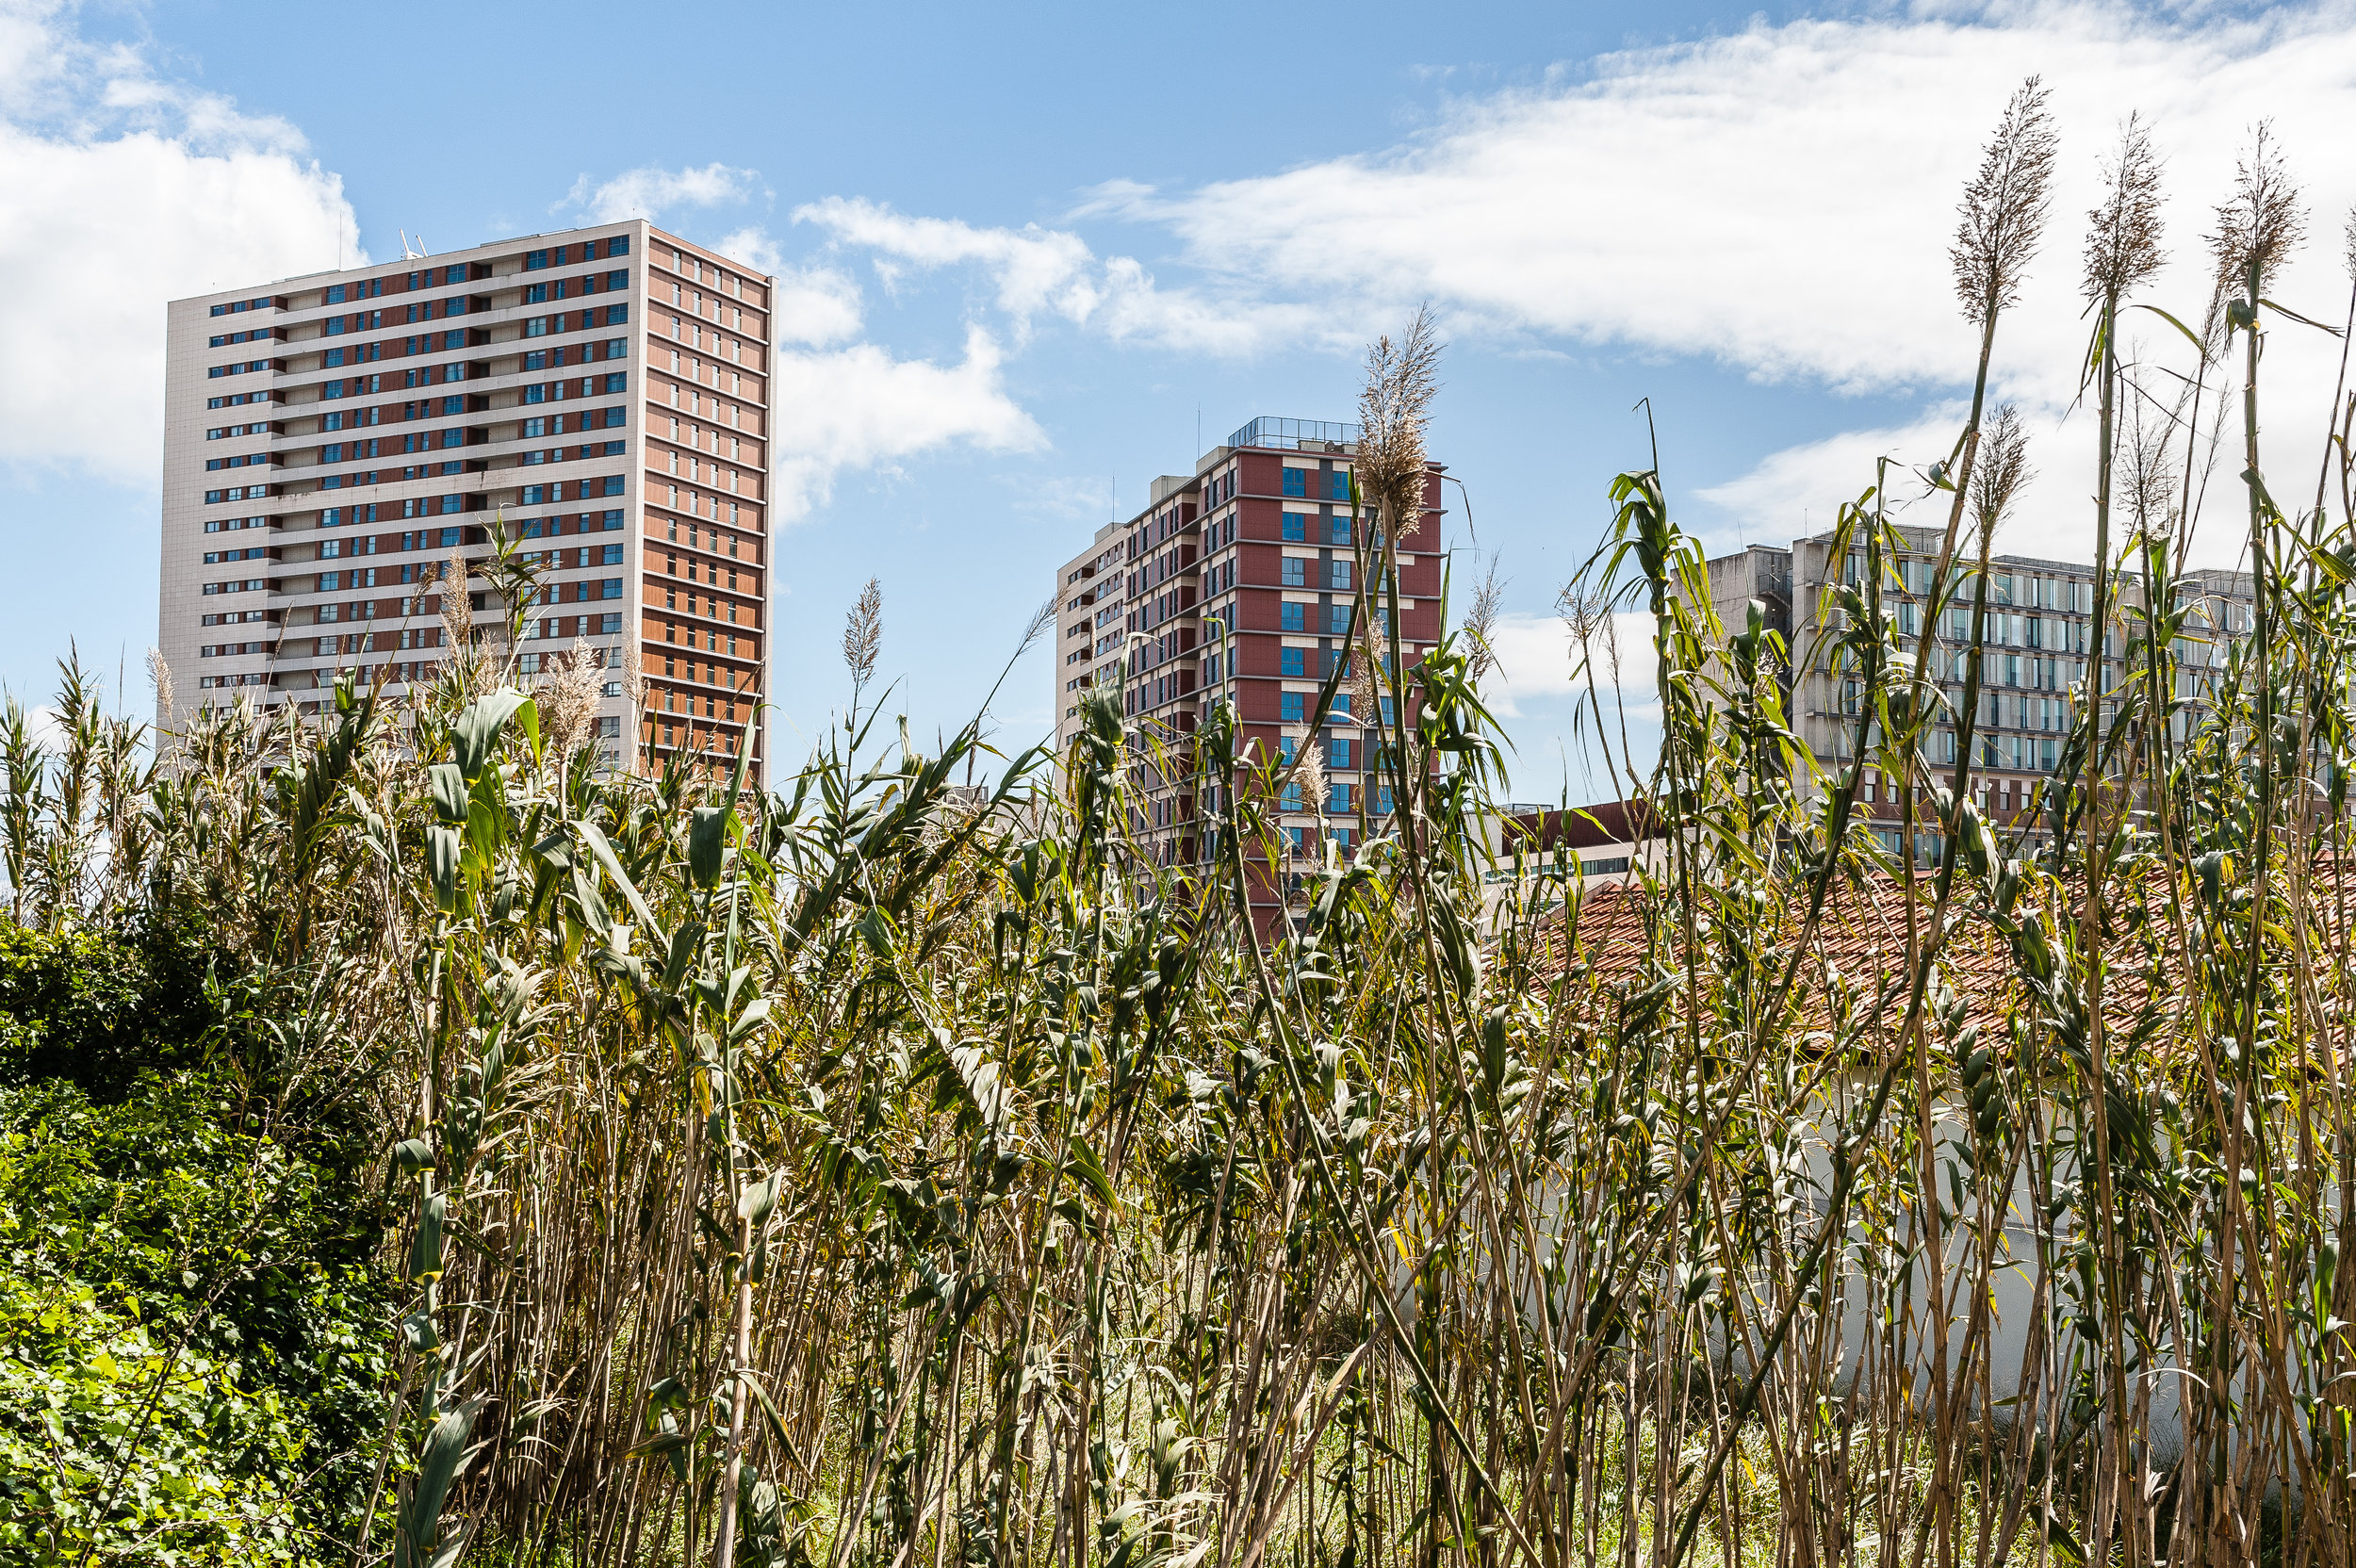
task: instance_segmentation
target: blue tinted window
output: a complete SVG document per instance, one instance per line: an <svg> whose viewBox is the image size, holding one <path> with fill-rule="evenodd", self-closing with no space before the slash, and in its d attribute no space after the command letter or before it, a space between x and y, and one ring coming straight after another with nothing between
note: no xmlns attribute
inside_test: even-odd
<svg viewBox="0 0 2356 1568"><path fill-rule="evenodd" d="M347 296L346 285L331 286L326 292L325 302L329 304L335 304L345 302Z"/></svg>
<svg viewBox="0 0 2356 1568"><path fill-rule="evenodd" d="M1289 513L1283 515L1282 535L1284 540L1291 542L1306 542L1308 518L1305 514Z"/></svg>
<svg viewBox="0 0 2356 1568"><path fill-rule="evenodd" d="M1280 722L1292 723L1301 723L1305 720L1304 706L1305 694L1288 691L1280 694Z"/></svg>
<svg viewBox="0 0 2356 1568"><path fill-rule="evenodd" d="M1351 769L1351 742L1346 737L1336 736L1329 739L1327 745L1327 760L1330 767L1340 770Z"/></svg>
<svg viewBox="0 0 2356 1568"><path fill-rule="evenodd" d="M1280 607L1280 627L1284 631L1305 631L1305 606L1297 602L1284 602Z"/></svg>
<svg viewBox="0 0 2356 1568"><path fill-rule="evenodd" d="M1305 497L1307 493L1307 470L1286 467L1283 475L1283 495L1289 497Z"/></svg>
<svg viewBox="0 0 2356 1568"><path fill-rule="evenodd" d="M1306 649L1287 647L1280 650L1280 675L1286 677L1306 677Z"/></svg>

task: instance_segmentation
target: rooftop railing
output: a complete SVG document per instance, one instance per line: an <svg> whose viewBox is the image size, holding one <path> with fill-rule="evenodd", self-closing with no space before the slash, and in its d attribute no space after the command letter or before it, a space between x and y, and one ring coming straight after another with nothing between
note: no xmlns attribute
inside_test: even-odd
<svg viewBox="0 0 2356 1568"><path fill-rule="evenodd" d="M1297 449L1304 443L1354 444L1360 440L1361 429L1356 425L1259 416L1230 436L1225 444L1235 448L1252 447Z"/></svg>

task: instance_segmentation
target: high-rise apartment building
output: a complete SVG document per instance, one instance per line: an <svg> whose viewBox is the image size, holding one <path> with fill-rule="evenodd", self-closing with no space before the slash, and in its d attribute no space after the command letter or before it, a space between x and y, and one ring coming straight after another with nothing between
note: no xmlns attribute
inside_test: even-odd
<svg viewBox="0 0 2356 1568"><path fill-rule="evenodd" d="M1278 803L1289 849L1305 861L1326 838L1348 849L1391 812L1390 791L1374 770L1382 715L1351 712L1346 689L1318 730L1308 728L1321 683L1347 656L1358 556L1349 492L1358 433L1355 426L1262 416L1198 458L1192 474L1155 479L1146 507L1123 523L1108 525L1057 574L1058 627L1055 704L1059 743L1067 749L1076 730L1079 694L1091 685L1118 690L1132 734L1133 769L1145 796L1140 836L1164 865L1196 865L1211 851L1199 827L1209 783L1188 772L1189 742L1211 702L1233 703L1247 758L1288 762L1301 746L1320 746L1331 791L1321 813L1296 790ZM1428 471L1421 517L1399 537L1400 644L1411 664L1440 637L1441 464ZM1380 531L1387 519L1364 519Z"/></svg>
<svg viewBox="0 0 2356 1568"><path fill-rule="evenodd" d="M770 276L635 220L176 300L169 306L159 644L174 673L180 713L242 697L313 712L343 670L397 693L450 656L440 614L446 562L479 563L495 522L534 556L542 577L520 652L527 676L560 649L587 649L612 671L597 727L604 762L618 767L680 755L726 763L739 752L769 661ZM648 690L643 710L631 708L621 673L633 644ZM478 628L506 613L471 573L466 587Z"/></svg>
<svg viewBox="0 0 2356 1568"><path fill-rule="evenodd" d="M2008 554L1990 558L1977 713L1973 721L1975 795L1993 819L2010 823L2033 808L2037 784L2059 767L2090 668L2099 662L2102 693L2120 689L2125 651L2119 622L2099 634L2093 621L2094 565ZM1766 623L1787 639L1794 668L1786 700L1794 730L1824 767L1841 767L1849 759L1863 690L1854 673L1831 667L1833 589L1860 581L1867 566L1861 547L1838 556L1828 532L1781 547L1759 546L1709 562L1713 606L1730 631L1742 628L1751 600L1764 606ZM2234 640L2249 635L2254 620L2254 582L2247 572L2191 569L2168 585L2172 607L2186 610L2183 635L2174 645L2176 700L2198 706ZM1960 734L1951 715L1962 703L1972 621L1972 591L1968 584L1931 629L1931 679L1945 695L1950 719L1931 729L1928 760L1934 767L1954 766ZM1943 531L1903 527L1895 531L1903 548L1888 564L1882 603L1909 655L1922 632ZM1903 836L1904 803L1870 770L1859 781L1858 808L1893 849ZM2141 579L2122 573L2119 587L2122 612L2141 604Z"/></svg>

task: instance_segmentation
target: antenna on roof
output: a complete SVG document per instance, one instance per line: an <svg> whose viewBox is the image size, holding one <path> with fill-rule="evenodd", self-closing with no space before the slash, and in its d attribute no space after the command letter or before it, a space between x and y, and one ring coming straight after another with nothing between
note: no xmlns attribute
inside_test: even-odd
<svg viewBox="0 0 2356 1568"><path fill-rule="evenodd" d="M428 253L424 248L421 235L414 243L403 229L400 231L402 246L404 260L422 259Z"/></svg>

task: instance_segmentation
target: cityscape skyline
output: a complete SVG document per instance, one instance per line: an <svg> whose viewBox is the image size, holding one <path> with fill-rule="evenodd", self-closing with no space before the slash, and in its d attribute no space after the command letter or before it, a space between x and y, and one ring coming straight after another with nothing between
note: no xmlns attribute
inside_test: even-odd
<svg viewBox="0 0 2356 1568"><path fill-rule="evenodd" d="M1265 412L1349 421L1363 346L1430 301L1448 344L1432 442L1468 483L1458 565L1503 584L1496 699L1513 738L1512 792L1524 800L1610 793L1578 753L1565 634L1551 601L1601 538L1612 475L1652 461L1650 415L1674 514L1713 552L1818 532L1886 459L1902 522L1951 445L1972 349L1945 276L1952 195L1990 120L2024 74L2046 75L2062 136L2055 215L2083 210L2119 117L2143 109L2167 157L2166 253L2151 300L2188 318L2205 293L2205 232L2253 117L2267 111L2317 214L2316 237L2284 271L2283 302L2327 320L2343 287L2325 223L2356 191L2328 151L2350 101L2350 35L2328 6L2171 18L2089 4L1920 16L1802 8L1498 8L1451 27L1444 45L1375 25L1324 44L1319 74L1352 85L1325 102L1285 89L1298 70L1255 31L1188 79L1186 116L1136 115L1112 83L1059 73L1057 92L1007 95L987 85L1091 57L1143 58L1189 38L1170 19L1026 16L989 27L937 10L885 50L868 19L727 12L735 39L696 87L663 78L641 98L582 113L568 84L599 79L596 25L540 36L516 18L423 6L385 59L447 96L497 97L516 128L488 158L461 138L464 120L404 112L401 134L314 61L346 24L264 7L230 39L216 8L172 0L139 14L32 8L6 39L19 213L0 324L22 373L0 396L0 484L32 577L51 582L0 639L0 682L38 702L65 646L135 688L155 603L165 300L351 261L640 217L778 278L777 357L786 423L773 456L777 743L799 756L850 693L834 644L862 582L882 579L881 676L920 735L963 722L1028 624L1040 579L1099 524L1137 514L1170 457ZM2080 335L2073 247L2053 238L1998 343L1992 395L2021 406L2037 474L1998 549L2054 560L2087 558L2090 433L2071 406ZM1033 649L992 708L992 743L1010 752L1054 731L1045 649ZM2269 351L2275 397L2330 384L2330 340L2301 332ZM2193 564L2231 567L2240 531L2213 517L2195 533ZM1645 671L1624 671L1633 738L1648 733ZM1860 113L1890 128L1874 139L1845 134ZM463 24L466 50L426 41Z"/></svg>

